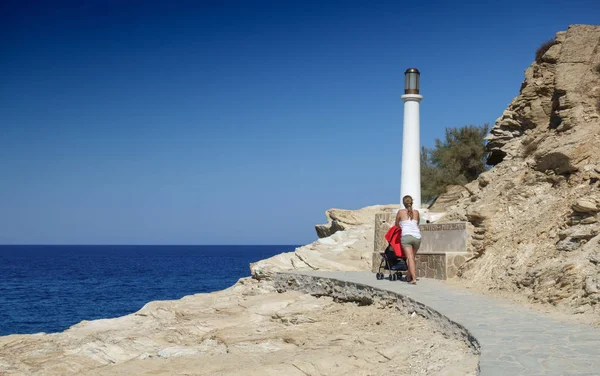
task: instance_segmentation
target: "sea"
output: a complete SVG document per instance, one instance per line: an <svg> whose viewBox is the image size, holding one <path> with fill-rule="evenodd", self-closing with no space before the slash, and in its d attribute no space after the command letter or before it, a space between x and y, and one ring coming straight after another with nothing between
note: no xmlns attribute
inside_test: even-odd
<svg viewBox="0 0 600 376"><path fill-rule="evenodd" d="M177 299L187 295L212 292L230 287L241 278L250 276L249 264L285 252L293 251L297 245L193 246L88 246L0 245L0 335L60 332L81 321L117 317L136 312L150 301Z"/></svg>

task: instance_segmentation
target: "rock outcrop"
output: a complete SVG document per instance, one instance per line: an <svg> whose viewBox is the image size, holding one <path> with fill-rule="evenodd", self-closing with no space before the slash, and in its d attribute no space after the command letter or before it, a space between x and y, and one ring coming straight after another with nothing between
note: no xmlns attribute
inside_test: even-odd
<svg viewBox="0 0 600 376"><path fill-rule="evenodd" d="M258 279L271 279L273 272L291 270L305 270L358 271L371 269L372 255L374 240L374 219L376 213L397 209L398 205L376 205L354 210L329 209L326 213L328 224L315 226L319 239L312 243L298 248L293 252L283 253L270 258L251 264L250 268L253 276Z"/></svg>
<svg viewBox="0 0 600 376"><path fill-rule="evenodd" d="M455 200L442 221L467 220L474 224L473 243L481 257L468 262L460 273L464 279L494 290L505 290L524 294L534 301L556 305L576 313L600 313L600 235L600 36L600 26L573 25L565 32L557 33L554 45L537 61L528 68L519 94L496 122L488 137L489 163L496 166L465 187L468 194Z"/></svg>

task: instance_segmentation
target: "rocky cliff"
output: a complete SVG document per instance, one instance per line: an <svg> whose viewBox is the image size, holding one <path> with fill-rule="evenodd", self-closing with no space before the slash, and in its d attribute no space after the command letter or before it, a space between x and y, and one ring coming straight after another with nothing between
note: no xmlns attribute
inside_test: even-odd
<svg viewBox="0 0 600 376"><path fill-rule="evenodd" d="M526 70L519 94L492 127L488 140L489 163L495 166L466 187L466 193L455 197L454 204L446 207L447 214L442 221L467 220L473 224L472 244L479 255L464 266L461 272L462 278L494 290L503 290L524 294L533 301L553 304L574 313L586 313L597 317L600 312L600 177L600 26L573 25L565 32L559 32L550 48Z"/></svg>

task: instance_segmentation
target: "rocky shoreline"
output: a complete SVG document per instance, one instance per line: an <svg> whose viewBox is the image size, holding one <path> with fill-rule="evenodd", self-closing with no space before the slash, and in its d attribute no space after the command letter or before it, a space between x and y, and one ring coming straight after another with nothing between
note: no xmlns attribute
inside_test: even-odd
<svg viewBox="0 0 600 376"><path fill-rule="evenodd" d="M331 210L327 212L329 225L336 220L336 232L298 249L250 265L254 277L240 279L233 287L217 292L187 296L179 300L150 302L136 313L117 318L80 322L62 333L0 336L0 375L111 375L134 374L169 375L182 374L205 375L238 375L242 366L246 375L341 375L345 374L362 375L392 373L401 375L460 374L474 374L478 358L463 339L449 338L433 323L418 315L400 311L384 302L363 305L355 302L337 302L328 297L317 297L298 292L277 292L273 278L275 272L290 270L369 270L372 255L374 216L377 212L391 210L393 206L375 206L356 210Z"/></svg>
<svg viewBox="0 0 600 376"><path fill-rule="evenodd" d="M382 301L364 305L353 302L337 302L328 297L317 297L298 292L277 293L273 279L263 276L259 278L243 278L230 288L217 292L187 296L179 300L149 302L138 312L118 318L82 322L61 333L0 336L0 375L111 375L134 374L170 375L181 374L206 375L238 375L242 366L247 375L321 375L362 375L392 373L401 375L460 374L474 374L478 358L464 341L449 338L425 318L399 310ZM329 244L328 249L343 258L345 253L354 251L350 246L362 241L354 237L362 230L354 227L354 231L340 231L336 239L348 249L337 249ZM367 211L382 209L378 207L345 213L359 218ZM349 265L369 261L348 256ZM324 245L318 241L305 248L316 249ZM268 269L271 273L282 265L271 265ZM333 263L334 257L325 253L323 257ZM368 231L369 223L348 226L364 226ZM266 260L258 263L265 270Z"/></svg>

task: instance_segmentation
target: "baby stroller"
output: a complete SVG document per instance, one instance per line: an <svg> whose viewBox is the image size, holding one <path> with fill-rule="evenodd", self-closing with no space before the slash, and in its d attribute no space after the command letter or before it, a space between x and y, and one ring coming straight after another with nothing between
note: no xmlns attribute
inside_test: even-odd
<svg viewBox="0 0 600 376"><path fill-rule="evenodd" d="M385 252L380 253L381 257L381 261L378 272L376 275L376 279L386 279L385 270L389 271L389 275L388 277L390 281L402 280L403 276L402 272L408 270L405 257L398 257L390 246L384 251Z"/></svg>
<svg viewBox="0 0 600 376"><path fill-rule="evenodd" d="M376 278L379 280L386 278L385 271L389 271L389 275L388 277L390 281L402 280L403 277L402 272L408 270L405 257L400 244L401 232L401 228L393 226L386 234L385 237L388 242L388 245L384 252L380 253L381 259L378 272L376 274Z"/></svg>

